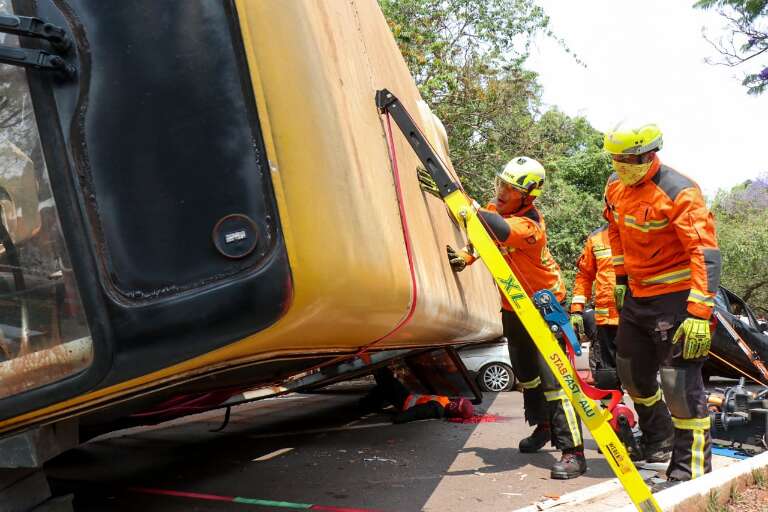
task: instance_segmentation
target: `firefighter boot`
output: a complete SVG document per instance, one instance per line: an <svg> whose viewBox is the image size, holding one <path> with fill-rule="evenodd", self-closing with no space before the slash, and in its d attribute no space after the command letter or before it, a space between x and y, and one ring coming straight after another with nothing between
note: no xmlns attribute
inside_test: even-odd
<svg viewBox="0 0 768 512"><path fill-rule="evenodd" d="M580 447L576 449L568 449L563 451L561 459L552 466L550 475L552 479L565 480L575 478L585 473L587 469L586 460L583 452L583 448Z"/></svg>
<svg viewBox="0 0 768 512"><path fill-rule="evenodd" d="M531 435L523 439L519 443L519 451L522 453L535 453L545 446L551 439L551 430L549 422L545 422L537 425Z"/></svg>
<svg viewBox="0 0 768 512"><path fill-rule="evenodd" d="M646 462L651 463L662 463L670 461L672 454L673 437L672 439L671 437L658 442L643 444L642 451Z"/></svg>

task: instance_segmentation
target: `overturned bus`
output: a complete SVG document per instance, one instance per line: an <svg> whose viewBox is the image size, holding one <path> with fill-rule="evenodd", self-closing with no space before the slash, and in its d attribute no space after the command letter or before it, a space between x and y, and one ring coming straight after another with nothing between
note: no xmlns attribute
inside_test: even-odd
<svg viewBox="0 0 768 512"><path fill-rule="evenodd" d="M0 0L2 42L0 74L0 243L0 437L18 436L66 421L75 440L124 426L154 422L218 406L252 388L290 389L284 383L313 376L312 385L345 378L391 360L434 348L494 339L500 335L499 300L492 278L481 265L455 275L445 259L445 246L465 243L440 200L420 190L416 158L404 140L389 141L372 97L383 86L396 90L442 157L449 162L444 127L421 99L375 0L336 2L201 1Z"/></svg>

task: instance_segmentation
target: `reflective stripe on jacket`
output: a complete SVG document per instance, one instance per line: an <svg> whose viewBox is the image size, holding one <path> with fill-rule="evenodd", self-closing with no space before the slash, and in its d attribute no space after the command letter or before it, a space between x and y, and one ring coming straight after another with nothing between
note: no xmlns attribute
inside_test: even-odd
<svg viewBox="0 0 768 512"><path fill-rule="evenodd" d="M615 306L613 295L613 290L615 279L609 235L608 226L604 225L591 233L587 238L584 248L577 264L577 272L574 283L573 294L570 311L573 313L582 312L592 296L593 282L595 287L594 300L595 321L597 325L618 325L619 316Z"/></svg>
<svg viewBox="0 0 768 512"><path fill-rule="evenodd" d="M606 184L604 217L608 220L613 262L617 279L627 275L632 294L637 297L648 297L690 289L687 309L690 314L702 318L710 317L720 280L721 258L716 239L713 216L706 206L698 185L686 176L663 164L656 157L648 173L637 185L624 186L614 173Z"/></svg>
<svg viewBox="0 0 768 512"><path fill-rule="evenodd" d="M443 407L447 406L450 400L447 396L437 395L424 395L413 393L406 398L401 411L405 411L417 405L425 404L431 401L437 402Z"/></svg>

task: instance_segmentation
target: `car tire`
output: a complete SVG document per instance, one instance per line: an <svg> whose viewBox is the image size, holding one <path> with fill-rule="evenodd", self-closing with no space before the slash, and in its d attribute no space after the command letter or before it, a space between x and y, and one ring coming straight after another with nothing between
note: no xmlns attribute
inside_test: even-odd
<svg viewBox="0 0 768 512"><path fill-rule="evenodd" d="M483 391L490 392L497 392L508 391L513 389L516 380L511 367L503 363L493 362L482 367L478 374L478 384Z"/></svg>

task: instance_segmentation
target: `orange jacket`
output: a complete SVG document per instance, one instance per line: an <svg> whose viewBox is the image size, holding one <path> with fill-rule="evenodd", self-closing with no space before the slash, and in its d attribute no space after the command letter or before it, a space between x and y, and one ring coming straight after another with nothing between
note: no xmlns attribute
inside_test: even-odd
<svg viewBox="0 0 768 512"><path fill-rule="evenodd" d="M403 404L402 409L403 412L415 406L425 404L431 401L435 401L445 408L451 400L447 396L437 395L424 395L413 393L408 396Z"/></svg>
<svg viewBox="0 0 768 512"><path fill-rule="evenodd" d="M575 279L570 312L583 312L585 305L592 296L593 282L595 286L594 303L596 325L618 325L619 316L615 306L613 295L613 290L615 279L609 235L608 226L604 225L594 231L588 236L583 250L577 265L578 269Z"/></svg>
<svg viewBox="0 0 768 512"><path fill-rule="evenodd" d="M686 176L662 164L657 156L646 176L634 186L624 186L614 173L606 184L604 216L609 223L609 233L617 282L628 282L632 295L638 297L649 297L678 291L689 290L687 311L692 315L706 319L710 317L720 280L721 258L716 239L713 216L706 206L698 185Z"/></svg>
<svg viewBox="0 0 768 512"><path fill-rule="evenodd" d="M499 243L499 247L529 296L542 289L550 289L561 303L565 299L566 291L560 268L552 256L547 246L546 226L543 218L533 205L528 206L513 214L504 217L497 213L495 203L489 203L488 207L479 210L479 214ZM513 309L502 293L502 307L507 310ZM471 255L467 263L471 263L475 260Z"/></svg>

